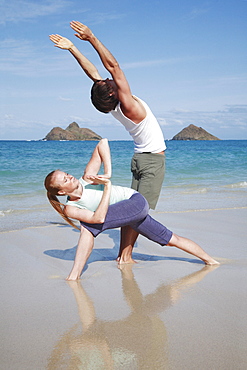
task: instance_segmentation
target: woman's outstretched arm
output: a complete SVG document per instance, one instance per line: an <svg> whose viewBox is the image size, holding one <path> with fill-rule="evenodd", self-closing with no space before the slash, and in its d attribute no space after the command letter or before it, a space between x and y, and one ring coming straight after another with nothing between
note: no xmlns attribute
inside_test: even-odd
<svg viewBox="0 0 247 370"><path fill-rule="evenodd" d="M77 220L86 222L91 223L103 223L105 219L108 209L111 190L111 183L109 179L102 178L102 180L97 176L97 182L103 182L104 186L103 196L99 205L95 212L87 210L83 210L73 206L66 206L65 211L66 215ZM82 227L80 237L78 243L76 255L72 269L66 280L77 280L80 276L83 269L92 251L94 244L94 238L90 231Z"/></svg>
<svg viewBox="0 0 247 370"><path fill-rule="evenodd" d="M92 251L94 244L94 238L90 231L82 227L81 226L81 230L80 237L78 243L76 254L73 266L71 271L66 280L75 280L79 279L83 269Z"/></svg>
<svg viewBox="0 0 247 370"><path fill-rule="evenodd" d="M88 178L91 176L96 176L98 173L102 164L103 164L104 170L104 175L102 175L106 178L111 178L112 171L111 160L111 155L108 141L105 137L105 139L101 139L100 141L95 148L92 154L91 158L86 167L84 171L83 179L86 181L92 182L93 181Z"/></svg>

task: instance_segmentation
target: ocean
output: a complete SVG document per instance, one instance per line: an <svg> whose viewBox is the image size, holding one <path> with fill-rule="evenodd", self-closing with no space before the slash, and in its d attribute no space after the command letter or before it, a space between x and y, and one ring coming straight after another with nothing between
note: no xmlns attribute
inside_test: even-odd
<svg viewBox="0 0 247 370"><path fill-rule="evenodd" d="M223 209L247 207L247 140L224 140L220 141L166 141L166 172L161 194L155 213L189 212L210 209ZM48 203L43 183L45 176L54 169L60 169L77 177L81 176L93 150L97 142L93 141L0 141L0 181L0 230L5 231L37 226L42 226L63 221ZM110 141L113 169L112 182L117 185L130 186L131 182L130 162L133 152L133 141Z"/></svg>

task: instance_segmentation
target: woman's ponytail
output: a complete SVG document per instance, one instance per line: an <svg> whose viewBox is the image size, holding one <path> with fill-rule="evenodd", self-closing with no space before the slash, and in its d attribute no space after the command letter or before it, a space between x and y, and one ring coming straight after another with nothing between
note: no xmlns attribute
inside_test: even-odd
<svg viewBox="0 0 247 370"><path fill-rule="evenodd" d="M58 192L60 190L56 188L51 186L51 179L55 171L54 171L47 175L47 176L44 183L45 187L47 190L47 197L49 201L52 206L68 224L77 229L79 230L81 229L77 226L75 224L65 213L64 210L65 206L59 201L56 195Z"/></svg>

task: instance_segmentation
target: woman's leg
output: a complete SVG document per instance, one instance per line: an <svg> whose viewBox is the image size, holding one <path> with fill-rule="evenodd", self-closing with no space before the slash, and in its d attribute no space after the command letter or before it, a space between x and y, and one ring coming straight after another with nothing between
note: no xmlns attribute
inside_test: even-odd
<svg viewBox="0 0 247 370"><path fill-rule="evenodd" d="M163 225L156 220L154 219L148 214L144 219L138 222L131 224L131 227L135 230L140 234L153 241L163 246L168 244L172 236L172 232Z"/></svg>
<svg viewBox="0 0 247 370"><path fill-rule="evenodd" d="M163 246L165 245L174 246L196 256L201 259L207 264L217 264L219 263L209 256L200 246L188 239L181 237L179 237L173 233L163 225L154 219L148 214L149 208L147 201L140 193L136 193L128 200L122 201L110 206L109 207L105 222L102 224L92 224L80 223L86 228L95 236L105 230L129 225L138 233Z"/></svg>
<svg viewBox="0 0 247 370"><path fill-rule="evenodd" d="M196 243L189 239L173 234L168 244L166 245L176 247L199 258L205 262L205 264L210 265L215 265L220 263L218 262L211 257Z"/></svg>
<svg viewBox="0 0 247 370"><path fill-rule="evenodd" d="M154 219L148 214L145 219L135 225L131 225L133 229L134 229L141 234L151 240L158 243L163 246L165 245L170 246L174 246L201 259L208 265L214 265L219 263L211 257L196 243L191 240L177 235L173 233L169 230L163 225Z"/></svg>
<svg viewBox="0 0 247 370"><path fill-rule="evenodd" d="M109 206L107 214L104 223L100 224L92 224L81 222L81 225L90 231L95 237L99 234L105 230L110 229L121 227L129 225L135 224L144 219L147 215L149 211L149 207L147 202L145 198L139 193L134 193L130 199L121 201L115 204Z"/></svg>

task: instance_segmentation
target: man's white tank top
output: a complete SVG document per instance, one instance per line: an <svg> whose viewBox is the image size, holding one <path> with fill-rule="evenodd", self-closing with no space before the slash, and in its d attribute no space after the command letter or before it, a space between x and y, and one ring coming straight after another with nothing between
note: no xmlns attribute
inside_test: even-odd
<svg viewBox="0 0 247 370"><path fill-rule="evenodd" d="M163 133L157 120L148 106L144 101L134 96L133 97L137 100L143 105L146 111L146 116L141 122L137 124L132 121L124 115L120 107L120 101L115 109L110 112L114 117L124 125L126 129L132 137L135 145L134 150L135 153L141 153L145 152L158 153L166 149Z"/></svg>

